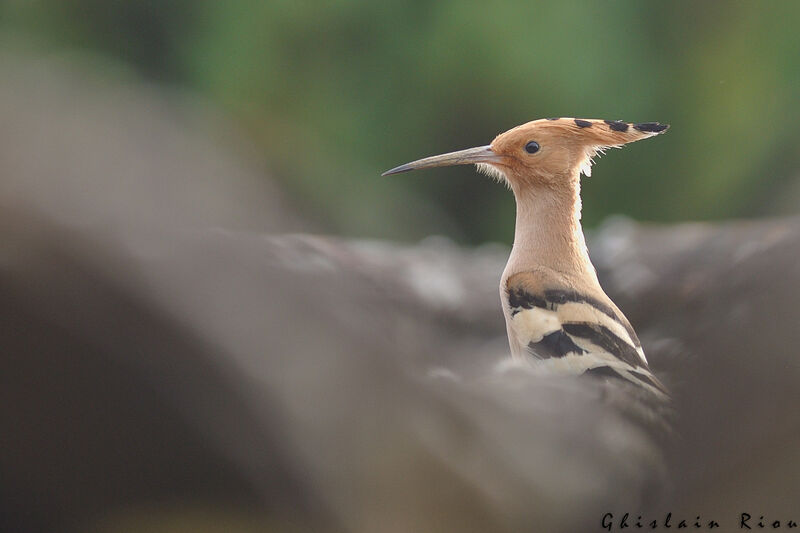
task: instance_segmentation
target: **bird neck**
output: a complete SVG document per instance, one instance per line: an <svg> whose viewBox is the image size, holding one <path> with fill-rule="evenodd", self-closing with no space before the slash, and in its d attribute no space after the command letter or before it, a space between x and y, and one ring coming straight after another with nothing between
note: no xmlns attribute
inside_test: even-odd
<svg viewBox="0 0 800 533"><path fill-rule="evenodd" d="M562 274L588 288L599 288L596 272L590 260L580 220L581 216L580 181L576 171L575 175L563 176L557 187L535 186L512 187L515 197L517 211L513 249L503 276L504 280L517 273L544 267Z"/></svg>

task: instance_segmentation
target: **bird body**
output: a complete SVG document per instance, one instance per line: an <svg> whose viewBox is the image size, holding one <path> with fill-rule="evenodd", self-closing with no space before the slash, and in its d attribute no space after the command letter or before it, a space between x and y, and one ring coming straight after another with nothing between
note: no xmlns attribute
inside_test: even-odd
<svg viewBox="0 0 800 533"><path fill-rule="evenodd" d="M666 398L666 389L652 374L637 336L624 315L602 289L590 259L581 225L580 174L591 175L592 158L607 149L662 133L669 126L656 123L631 124L627 122L560 118L538 120L521 125L497 136L490 145L422 159L390 170L388 174L429 167L474 163L484 172L506 183L514 193L517 208L513 248L501 279L500 293L512 357L531 363L532 368L554 374L591 374L603 377L623 378Z"/></svg>

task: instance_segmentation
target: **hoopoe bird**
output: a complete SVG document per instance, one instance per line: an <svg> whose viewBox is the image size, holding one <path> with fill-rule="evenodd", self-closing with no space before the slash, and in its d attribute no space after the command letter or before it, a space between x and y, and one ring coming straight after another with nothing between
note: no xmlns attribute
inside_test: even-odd
<svg viewBox="0 0 800 533"><path fill-rule="evenodd" d="M476 164L479 170L507 185L513 192L517 208L513 248L501 278L500 293L512 358L530 362L533 368L549 374L590 374L605 378L621 378L638 385L663 398L669 397L667 391L650 370L639 339L625 316L603 290L589 256L581 224L580 174L590 176L593 158L607 149L663 133L669 125L652 122L634 124L622 121L553 118L532 121L500 134L488 145L425 158L396 167L382 174L387 175L419 169L455 165Z"/></svg>

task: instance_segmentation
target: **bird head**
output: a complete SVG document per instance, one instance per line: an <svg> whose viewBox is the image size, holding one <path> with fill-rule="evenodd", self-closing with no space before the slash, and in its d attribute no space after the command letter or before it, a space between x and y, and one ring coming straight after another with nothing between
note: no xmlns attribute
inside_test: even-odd
<svg viewBox="0 0 800 533"><path fill-rule="evenodd" d="M653 122L632 124L627 122L565 118L535 120L516 127L499 135L488 145L425 158L399 166L384 173L386 175L426 168L467 164L477 164L481 170L507 183L514 189L525 187L548 186L555 187L570 180L581 172L590 176L592 158L607 149L656 135L666 131L668 125Z"/></svg>

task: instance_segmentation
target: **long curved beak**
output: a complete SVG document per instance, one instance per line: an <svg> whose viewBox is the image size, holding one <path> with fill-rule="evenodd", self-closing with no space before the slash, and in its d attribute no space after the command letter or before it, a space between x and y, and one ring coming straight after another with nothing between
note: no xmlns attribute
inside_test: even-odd
<svg viewBox="0 0 800 533"><path fill-rule="evenodd" d="M383 173L382 176L411 171L419 169L457 165L487 163L496 163L500 162L500 156L493 152L490 145L478 147L429 157L405 164L394 168Z"/></svg>

